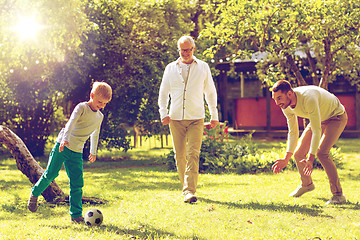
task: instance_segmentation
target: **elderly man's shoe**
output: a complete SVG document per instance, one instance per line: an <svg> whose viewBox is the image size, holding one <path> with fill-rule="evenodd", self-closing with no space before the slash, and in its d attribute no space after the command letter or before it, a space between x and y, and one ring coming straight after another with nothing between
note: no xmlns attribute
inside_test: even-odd
<svg viewBox="0 0 360 240"><path fill-rule="evenodd" d="M184 197L184 202L187 203L193 203L197 201L197 197L193 194L189 192L190 193L186 193Z"/></svg>

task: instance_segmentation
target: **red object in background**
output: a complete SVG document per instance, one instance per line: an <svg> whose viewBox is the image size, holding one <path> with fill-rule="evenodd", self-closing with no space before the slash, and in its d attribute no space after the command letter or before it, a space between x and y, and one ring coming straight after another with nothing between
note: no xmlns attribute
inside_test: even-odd
<svg viewBox="0 0 360 240"><path fill-rule="evenodd" d="M212 139L218 139L220 138L221 142L224 138L227 139L228 130L228 126L224 123L221 122L219 123L220 129L218 129L218 131L211 133L208 134L207 131L209 131L213 128L211 128L211 124L210 122L206 122L205 124L204 122L204 126L206 130L204 130L204 135Z"/></svg>
<svg viewBox="0 0 360 240"><path fill-rule="evenodd" d="M206 122L205 121L204 126L207 130L210 130L211 128L211 123L210 122ZM226 123L220 122L219 124L222 129L223 127L225 124ZM224 130L224 133L228 133L228 126L226 126Z"/></svg>
<svg viewBox="0 0 360 240"><path fill-rule="evenodd" d="M235 119L237 128L267 128L267 120L266 115L267 111L266 106L266 96L261 98L240 98L236 100L236 108ZM337 96L346 109L348 116L348 120L347 127L356 127L356 118L355 99L355 95L340 95ZM270 113L271 117L270 121L271 127L280 128L287 128L287 124L285 116L282 112L281 108L276 105L273 99L271 99L270 106ZM299 126L303 126L303 121L299 117Z"/></svg>

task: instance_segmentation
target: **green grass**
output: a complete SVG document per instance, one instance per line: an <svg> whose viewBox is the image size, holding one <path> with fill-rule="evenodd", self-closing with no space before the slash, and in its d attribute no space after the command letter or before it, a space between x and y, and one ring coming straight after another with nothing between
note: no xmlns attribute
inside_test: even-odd
<svg viewBox="0 0 360 240"><path fill-rule="evenodd" d="M167 171L165 166L129 168L123 166L133 166L147 161L152 162L169 150L139 148L126 153L132 159L123 161L138 161L124 165L119 161L98 162L97 168L85 168L84 175L85 181L84 196L100 198L106 200L106 204L94 206L84 205L84 212L91 208L98 208L104 213L104 222L100 227L92 228L71 223L67 205L56 206L46 203L40 196L40 205L37 213L32 213L27 210L26 205L31 185L27 178L16 168L15 160L8 158L0 159L0 239L150 239L360 239L360 195L359 191L360 167L360 139L342 139L336 144L342 148L345 157L344 166L339 172L344 192L348 200L347 204L336 206L325 206L324 204L331 196L325 171L314 170L313 177L316 189L300 198L289 198L288 194L300 183L297 171L286 171L277 175L271 173L238 175L234 174L200 174L197 194L199 201L195 204L183 204L177 173ZM60 175L56 180L65 193L68 193L68 180L65 172L61 171ZM264 149L271 149L281 144L277 141L265 142L259 140L258 144ZM121 153L102 151L98 159L114 156ZM46 160L41 160L41 164L45 164Z"/></svg>

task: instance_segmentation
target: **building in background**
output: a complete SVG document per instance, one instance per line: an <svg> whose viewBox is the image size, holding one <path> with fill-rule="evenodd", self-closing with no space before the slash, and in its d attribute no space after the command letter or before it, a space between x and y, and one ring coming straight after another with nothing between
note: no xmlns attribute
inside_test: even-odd
<svg viewBox="0 0 360 240"><path fill-rule="evenodd" d="M258 79L256 66L257 62L266 58L264 54L254 55L251 60L236 61L232 63L228 62L223 62L216 65L216 69L220 71L217 77L217 83L220 115L221 121L229 121L230 132L243 133L253 132L256 134L285 137L287 132L287 128L286 119L279 108L272 99L270 89ZM360 97L359 92L355 86L351 86L348 80L343 77L339 77L336 81L329 84L329 91L337 96L346 109L348 114L348 122L343 135L347 137L360 137ZM303 126L303 121L299 120L299 125L301 129ZM301 65L302 72L306 71ZM232 77L228 77L230 72Z"/></svg>

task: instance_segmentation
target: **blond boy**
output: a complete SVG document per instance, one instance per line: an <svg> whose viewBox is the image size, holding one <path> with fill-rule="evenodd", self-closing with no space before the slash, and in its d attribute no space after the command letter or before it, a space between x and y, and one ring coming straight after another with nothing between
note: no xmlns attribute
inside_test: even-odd
<svg viewBox="0 0 360 240"><path fill-rule="evenodd" d="M31 194L28 203L28 207L31 212L36 212L38 207L37 203L37 199L49 185L58 175L63 163L69 179L70 191L70 213L72 221L78 223L83 222L82 211L83 163L82 154L85 142L90 136L90 150L89 161L93 163L96 159L96 155L101 123L103 119L103 115L99 110L105 107L107 103L111 100L112 94L112 89L106 82L94 82L89 102L82 102L77 105L72 113L70 118L66 125L60 132L56 140L55 146L50 154L47 169L31 190Z"/></svg>

